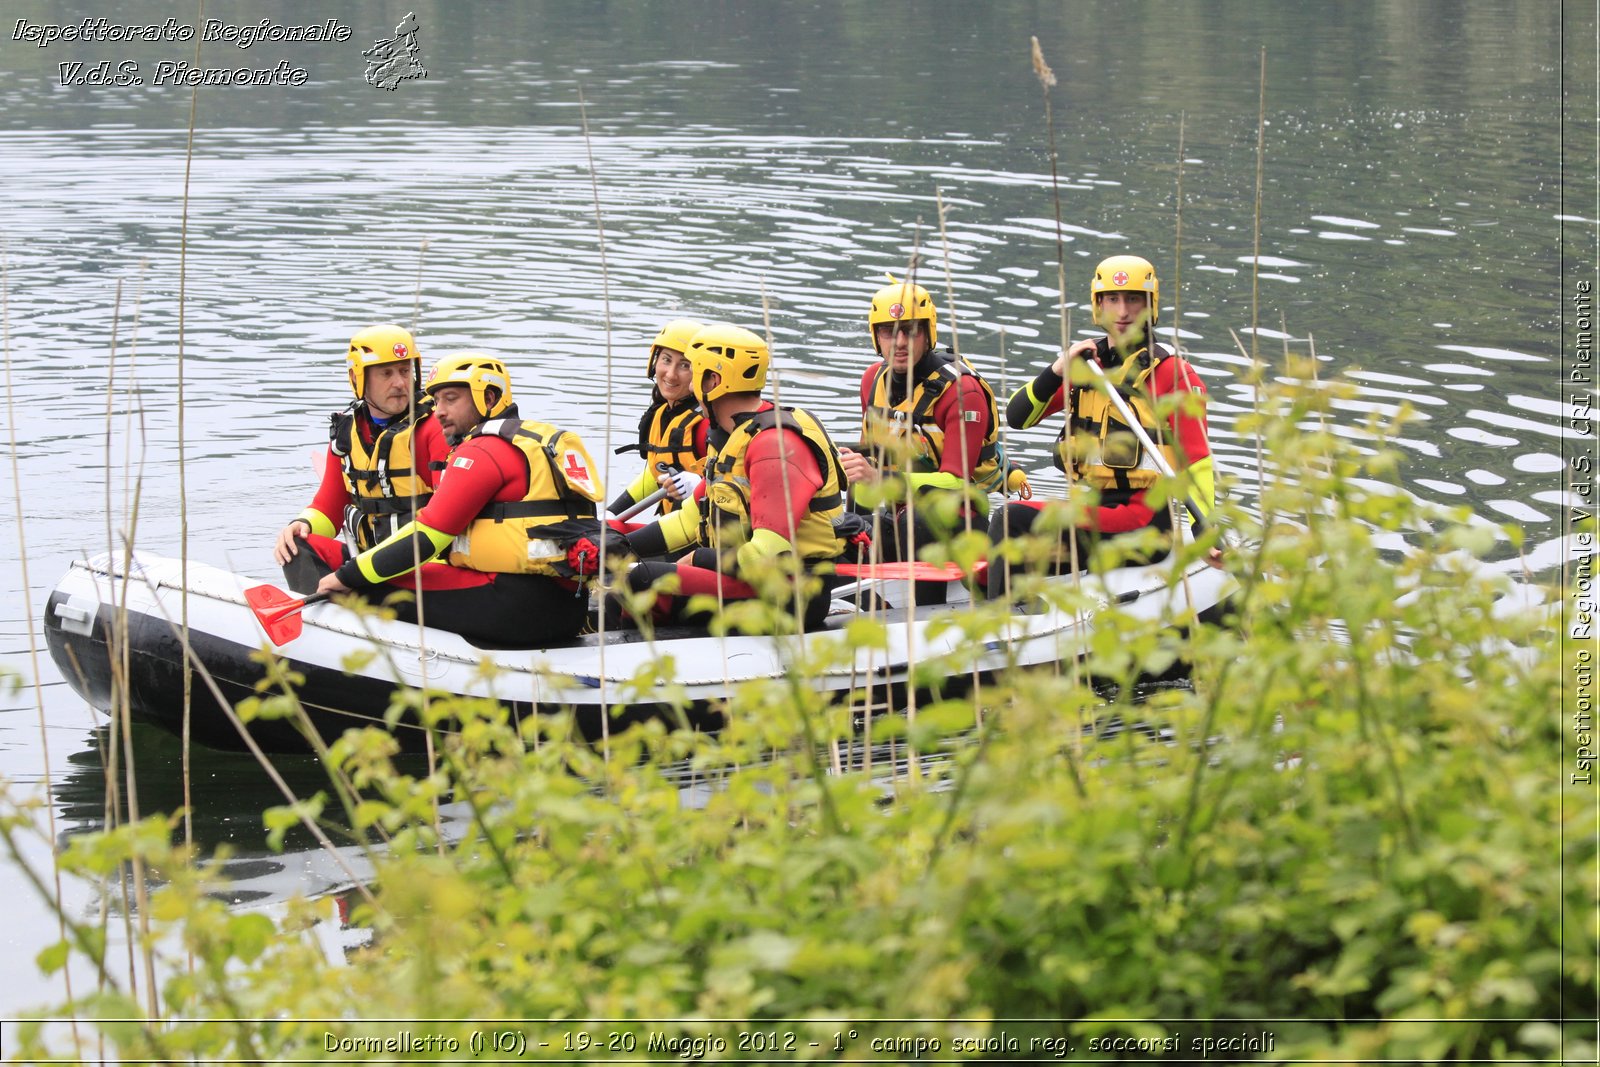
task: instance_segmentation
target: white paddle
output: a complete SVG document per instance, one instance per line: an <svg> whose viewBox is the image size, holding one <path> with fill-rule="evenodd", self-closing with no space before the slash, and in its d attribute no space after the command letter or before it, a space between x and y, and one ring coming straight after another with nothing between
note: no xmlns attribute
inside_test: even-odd
<svg viewBox="0 0 1600 1067"><path fill-rule="evenodd" d="M1096 378L1115 408L1145 449L1149 452L1159 471L1168 478L1176 478L1176 472L1135 416L1124 399L1109 380L1100 365L1095 360L1086 358L1082 361ZM1192 495L1186 495L1184 502L1193 519L1196 532L1203 531L1208 525L1202 510Z"/></svg>
<svg viewBox="0 0 1600 1067"><path fill-rule="evenodd" d="M614 517L622 522L642 512L667 496L669 491L663 486Z"/></svg>

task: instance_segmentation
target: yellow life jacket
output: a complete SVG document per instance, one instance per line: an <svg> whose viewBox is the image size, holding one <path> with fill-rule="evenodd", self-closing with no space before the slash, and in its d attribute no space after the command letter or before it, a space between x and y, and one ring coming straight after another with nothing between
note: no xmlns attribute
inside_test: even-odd
<svg viewBox="0 0 1600 1067"><path fill-rule="evenodd" d="M447 560L452 565L485 572L566 575L566 547L551 536L542 536L545 528L579 518L596 519L596 502L604 498L598 469L578 435L535 420L497 419L482 423L462 440L481 435L495 435L512 444L522 455L528 467L528 492L518 501L490 502L452 543Z"/></svg>
<svg viewBox="0 0 1600 1067"><path fill-rule="evenodd" d="M1072 462L1074 477L1099 489L1136 490L1150 487L1160 476L1160 469L1101 388L1086 384L1070 387L1068 417L1057 442L1054 460L1057 467L1064 470L1068 461ZM1172 354L1157 346L1157 355L1153 359L1147 347L1131 353L1119 367L1107 367L1105 376L1126 402L1151 441L1156 443L1174 471L1179 468L1178 457L1172 445L1172 428L1159 424L1145 385L1157 366ZM1110 348L1101 345L1095 356L1104 358Z"/></svg>
<svg viewBox="0 0 1600 1067"><path fill-rule="evenodd" d="M698 474L705 470L706 459L695 452L696 430L705 418L693 396L674 404L659 401L652 404L641 421L639 449L645 460L647 470L653 478L661 464ZM670 499L660 501L660 514L670 513L678 504Z"/></svg>
<svg viewBox="0 0 1600 1067"><path fill-rule="evenodd" d="M706 469L706 500L702 513L700 541L726 555L748 540L752 531L750 516L750 485L745 464L746 453L753 438L762 431L782 426L802 436L818 462L824 481L811 500L807 513L800 521L793 540L796 553L805 561L833 560L843 553L845 543L835 533L834 520L844 513L843 490L847 482L839 454L823 425L801 408L773 408L758 412L738 423L720 449L710 443Z"/></svg>
<svg viewBox="0 0 1600 1067"><path fill-rule="evenodd" d="M956 385L962 376L971 376L979 385L985 398L989 425L977 455L972 457L969 480L985 492L1003 490L1005 472L998 445L999 421L994 395L988 383L964 361L947 350L932 353L924 360L933 364L932 368L913 378L909 394L898 405L889 402L893 377L887 360L879 365L870 389L868 403L863 412L862 442L875 453L883 469L904 469L895 454L910 449L910 473L935 473L941 468L944 446L944 432L932 415L935 407L947 390Z"/></svg>
<svg viewBox="0 0 1600 1067"><path fill-rule="evenodd" d="M417 426L432 413L433 399L423 395L416 400L413 412L402 413L376 432L370 447L354 427L366 404L360 399L348 409L333 415L330 430L330 447L340 461L342 476L351 499L345 518L345 527L359 552L378 544L414 518L413 501L419 510L433 493L423 472L416 471L412 440Z"/></svg>

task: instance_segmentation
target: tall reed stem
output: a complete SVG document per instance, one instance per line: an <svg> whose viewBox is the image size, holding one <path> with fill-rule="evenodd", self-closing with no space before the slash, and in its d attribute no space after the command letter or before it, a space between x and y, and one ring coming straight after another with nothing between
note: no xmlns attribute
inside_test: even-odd
<svg viewBox="0 0 1600 1067"><path fill-rule="evenodd" d="M54 801L54 789L36 635L37 631L32 609L32 589L29 571L17 441L9 325L9 251L0 243L0 345L4 351L4 365L8 440L13 486L14 515L17 534L18 564L28 636L29 660L39 727L43 783L47 803L45 805L50 841L58 841ZM53 897L60 935L64 941L67 935L59 864L52 862ZM69 1001L74 997L70 969L63 968L65 991ZM71 1021L74 1045L83 1053L75 1015Z"/></svg>
<svg viewBox="0 0 1600 1067"><path fill-rule="evenodd" d="M580 81L577 86L581 127L591 187L598 244L605 348L605 427L602 447L605 455L602 485L609 479L611 452L612 405L614 392L613 374L612 319L609 296L609 269L596 165L594 159L585 97ZM610 693L606 671L605 606L602 598L599 614L598 670L600 679L599 698L603 755L608 766L610 750ZM596 582L603 586L607 568L607 538L601 537Z"/></svg>
<svg viewBox="0 0 1600 1067"><path fill-rule="evenodd" d="M1266 67L1266 47L1260 49L1260 64L1258 120L1253 229L1252 278L1252 313L1251 317L1252 337L1251 354L1252 360L1258 359L1257 350L1259 334L1259 280L1261 224L1263 192Z"/></svg>
<svg viewBox="0 0 1600 1067"><path fill-rule="evenodd" d="M1055 219L1059 301L1060 347L1064 361L1070 346L1070 324L1064 258L1064 239L1058 166L1058 154L1050 91L1057 83L1057 78L1045 60L1037 36L1031 39L1033 68L1040 85L1044 103L1051 169L1052 195ZM1069 566L1073 574L1075 591L1081 592L1081 563L1076 529L1070 528L1067 532ZM1075 505L1075 479L1072 462L1065 462L1069 524L1076 528L1077 520L1073 513ZM1083 647L1085 623L1082 607L1074 607L1081 652ZM1070 671L1071 684L1076 688L1081 681L1078 655L1073 655ZM1065 361L1063 390L1071 394L1072 369L1070 361ZM1074 435L1068 397L1066 441L1070 443ZM1082 729L1075 734L1074 744L1081 744Z"/></svg>
<svg viewBox="0 0 1600 1067"><path fill-rule="evenodd" d="M1263 194L1266 67L1266 50L1264 46L1260 49L1260 61L1257 148L1253 224L1252 283L1251 329L1252 341L1249 354L1253 371L1257 378L1255 390L1258 406L1264 377L1258 353L1259 335L1259 287L1260 241ZM1264 495L1264 459L1261 439L1260 420L1258 416L1257 423L1256 444L1259 488Z"/></svg>
<svg viewBox="0 0 1600 1067"><path fill-rule="evenodd" d="M180 226L179 279L177 318L177 356L176 417L180 537L181 611L181 643L186 654L190 644L188 609L188 519L187 515L185 393L187 244L194 138L197 114L198 88L197 84L192 87L187 129L184 176ZM183 682L182 745L182 773L185 808L183 821L186 845L193 844L191 775L191 753L192 680L186 671ZM200 69L202 35L196 35L194 68ZM197 24L204 23L204 0L199 0L197 8Z"/></svg>

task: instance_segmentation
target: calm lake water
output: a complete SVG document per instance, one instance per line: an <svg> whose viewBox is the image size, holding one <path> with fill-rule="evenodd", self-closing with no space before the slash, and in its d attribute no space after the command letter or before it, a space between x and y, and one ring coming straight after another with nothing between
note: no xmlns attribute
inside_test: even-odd
<svg viewBox="0 0 1600 1067"><path fill-rule="evenodd" d="M1593 83L1593 5L1430 2L926 3L902 8L840 2L703 2L339 5L348 41L203 45L199 66L304 69L304 85L205 88L198 94L184 219L189 89L155 83L159 63L194 62L194 44L14 41L15 24L75 25L93 10L12 0L0 31L0 171L9 365L7 428L16 441L0 535L27 564L0 574L0 654L29 684L0 704L0 766L13 798L47 796L57 837L98 825L104 806L100 719L66 688L43 652L38 613L68 562L121 541L275 580L269 541L309 498L328 413L348 401L341 354L353 330L381 319L414 324L425 357L472 346L507 358L524 413L579 429L599 456L629 439L645 397L644 350L660 323L683 313L761 326L765 300L784 394L848 436L856 423L855 384L870 355L864 317L869 294L919 250L946 329L996 384L1020 385L1056 348L1056 223L1043 101L1028 55L1035 34L1061 84L1052 92L1063 235L1076 332L1087 332L1087 274L1108 253L1142 251L1162 274L1164 313L1210 386L1212 439L1231 499L1250 505L1257 474L1254 442L1235 431L1253 401L1235 336L1270 360L1314 346L1325 375L1349 373L1361 387L1334 415L1342 434L1408 406L1403 479L1417 496L1523 527L1530 570L1546 576L1559 560L1569 455L1584 447L1562 404L1560 332L1574 254L1595 242ZM234 757L195 756L196 813L202 844L261 851L260 808L277 800L258 773ZM14 919L0 936L0 1016L61 995L38 989L31 958L55 936L55 923L8 859L0 883ZM365 83L362 53L412 8L425 76L387 92ZM180 804L174 743L140 736L141 802L146 813ZM207 3L204 16L231 25L323 23L320 5ZM1262 48L1266 49L1266 120L1258 279L1251 271ZM62 78L102 63L134 63L145 85L67 86ZM161 25L174 6L128 1L107 16L120 25ZM1044 468L1052 429L1009 438L1024 466ZM99 907L91 888L67 885L68 908L88 915ZM612 483L636 473L627 456L610 460ZM290 767L293 780L313 788L316 768Z"/></svg>

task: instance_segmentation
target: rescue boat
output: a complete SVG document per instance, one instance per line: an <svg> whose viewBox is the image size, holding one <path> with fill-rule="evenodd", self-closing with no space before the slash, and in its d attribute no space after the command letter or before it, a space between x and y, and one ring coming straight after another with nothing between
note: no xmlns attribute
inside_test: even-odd
<svg viewBox="0 0 1600 1067"><path fill-rule="evenodd" d="M502 701L517 715L572 708L584 732L597 735L607 715L613 731L642 716L662 714L671 705L694 715L696 725L714 725L719 710L744 682L785 677L800 663L809 684L842 700L902 692L915 666L937 661L954 678L1063 661L1082 652L1098 611L1112 604L1137 617L1156 619L1215 615L1235 586L1232 577L1200 560L1188 561L1180 573L1172 560L1081 577L1097 611L1047 609L1009 617L1001 633L979 642L939 620L969 604L964 586L953 581L946 604L916 606L912 580L889 565L834 591L826 628L799 636L713 636L703 631L618 629L585 635L563 646L537 649L480 647L453 633L380 618L326 600L299 608L298 634L275 648L246 592L262 582L211 565L138 552L125 560L104 555L72 563L48 597L45 612L47 646L64 679L90 704L107 713L123 693L132 718L180 734L186 693L190 702L189 731L195 742L220 749L246 749L245 731L263 751L306 751L309 741L295 721L281 717L241 723L233 710L267 675L265 653L278 656L303 679L296 690L310 726L329 742L351 726L382 725L409 751L424 746L424 729L410 713L390 714L392 699L404 687ZM869 615L884 623L887 647L852 647L843 632L851 620ZM186 618L189 652L186 662L182 632Z"/></svg>

